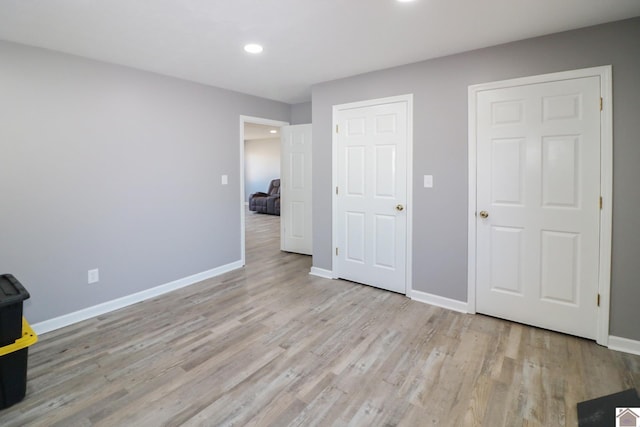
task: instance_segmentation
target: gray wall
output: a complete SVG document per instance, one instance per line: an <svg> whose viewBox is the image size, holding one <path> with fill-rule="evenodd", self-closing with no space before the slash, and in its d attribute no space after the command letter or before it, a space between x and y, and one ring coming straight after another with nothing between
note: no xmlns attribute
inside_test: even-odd
<svg viewBox="0 0 640 427"><path fill-rule="evenodd" d="M11 272L29 289L32 298L25 303L25 314L32 324L240 260L239 114L285 121L291 117L289 105L104 63L0 41L0 273ZM100 283L87 286L87 269L100 268ZM229 175L229 185L221 186L221 174Z"/></svg>
<svg viewBox="0 0 640 427"><path fill-rule="evenodd" d="M245 200L248 201L250 194L257 192L267 192L270 183L272 179L280 178L280 169L281 141L278 137L277 139L265 139L249 140L245 141Z"/></svg>
<svg viewBox="0 0 640 427"><path fill-rule="evenodd" d="M290 125L307 124L312 123L312 107L311 102L305 102L291 105L291 114Z"/></svg>
<svg viewBox="0 0 640 427"><path fill-rule="evenodd" d="M638 306L640 299L640 263L636 257L640 252L640 192L637 187L640 180L640 18L512 43L320 84L313 87L312 93L314 134L313 155L314 254L313 263L316 268L332 269L331 226L331 135L332 105L408 93L414 93L414 161L413 287L418 290L462 301L467 299L467 97L468 85L512 78L609 64L613 65L614 109L614 171L613 252L611 334L640 341ZM425 189L422 185L423 174L434 174L434 189Z"/></svg>

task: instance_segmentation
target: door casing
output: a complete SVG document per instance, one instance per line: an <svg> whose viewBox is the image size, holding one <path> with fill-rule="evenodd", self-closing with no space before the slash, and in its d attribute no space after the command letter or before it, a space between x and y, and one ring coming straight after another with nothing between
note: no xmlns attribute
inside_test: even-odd
<svg viewBox="0 0 640 427"><path fill-rule="evenodd" d="M469 179L468 246L468 313L476 313L476 237L477 187L476 176L477 172L476 121L477 94L482 91L571 79L596 76L600 78L602 103L600 140L601 146L600 156L601 168L600 184L603 201L600 218L599 244L599 266L598 289L600 297L600 304L598 308L596 338L597 343L606 346L609 338L609 324L611 268L612 216L613 141L612 126L612 68L610 65L577 70L526 77L469 86L468 91L468 175Z"/></svg>
<svg viewBox="0 0 640 427"><path fill-rule="evenodd" d="M407 218L406 239L405 294L410 297L413 291L412 282L412 262L413 186L413 93L395 96L361 101L333 106L332 113L332 255L332 259L335 259L335 250L338 240L337 213L337 196L335 190L338 184L338 140L336 128L340 111L349 109L360 108L399 102L407 102L407 132L406 163L407 181L406 185L407 195L405 210ZM338 272L332 268L332 277L335 279L339 278Z"/></svg>

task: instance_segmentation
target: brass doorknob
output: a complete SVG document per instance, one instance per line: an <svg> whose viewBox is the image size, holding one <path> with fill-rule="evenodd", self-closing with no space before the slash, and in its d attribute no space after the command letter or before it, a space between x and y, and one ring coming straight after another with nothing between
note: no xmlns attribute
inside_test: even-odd
<svg viewBox="0 0 640 427"><path fill-rule="evenodd" d="M398 211L402 211L404 210L404 206L402 204L398 204L396 207L397 212Z"/></svg>
<svg viewBox="0 0 640 427"><path fill-rule="evenodd" d="M481 211L479 214L481 218L485 219L488 218L489 214L487 211Z"/></svg>

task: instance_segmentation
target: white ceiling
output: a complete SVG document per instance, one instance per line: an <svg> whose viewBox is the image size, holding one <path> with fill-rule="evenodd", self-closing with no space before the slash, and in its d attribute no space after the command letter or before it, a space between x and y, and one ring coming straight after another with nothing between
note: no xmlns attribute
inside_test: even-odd
<svg viewBox="0 0 640 427"><path fill-rule="evenodd" d="M541 35L613 21L640 15L640 0L417 0L411 4L390 0L0 0L0 39L41 47L155 72L289 103L310 101L312 84L370 71ZM264 52L256 57L246 54L242 48L248 41L264 44Z"/></svg>

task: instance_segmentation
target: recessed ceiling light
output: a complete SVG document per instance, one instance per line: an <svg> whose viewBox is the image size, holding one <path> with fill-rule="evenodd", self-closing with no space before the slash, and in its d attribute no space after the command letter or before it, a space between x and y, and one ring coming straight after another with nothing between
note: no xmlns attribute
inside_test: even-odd
<svg viewBox="0 0 640 427"><path fill-rule="evenodd" d="M269 131L271 134L276 134L277 132L277 130L273 129Z"/></svg>
<svg viewBox="0 0 640 427"><path fill-rule="evenodd" d="M260 53L263 51L263 47L261 45L252 43L244 46L244 50L249 53L255 54Z"/></svg>
<svg viewBox="0 0 640 427"><path fill-rule="evenodd" d="M399 2L412 2L415 0L396 0Z"/></svg>

